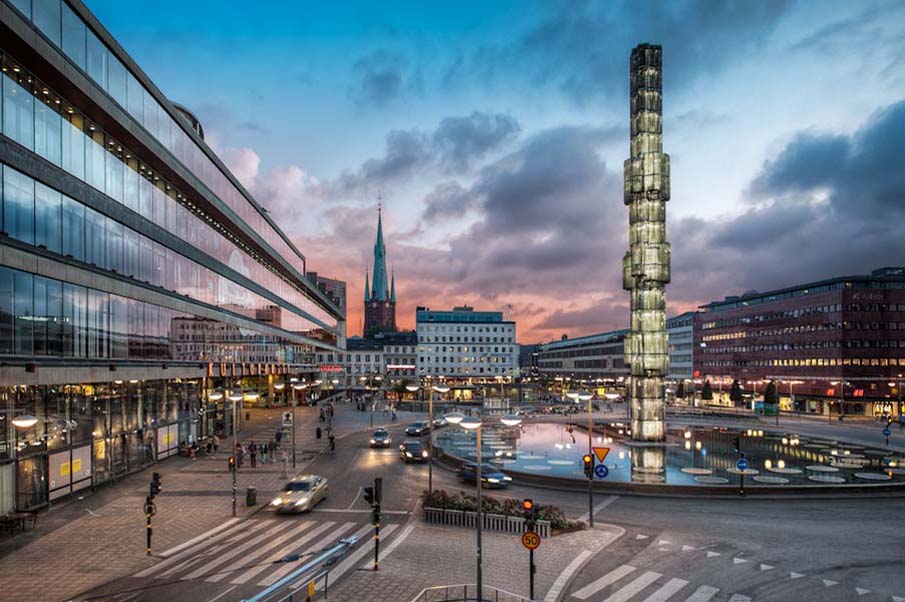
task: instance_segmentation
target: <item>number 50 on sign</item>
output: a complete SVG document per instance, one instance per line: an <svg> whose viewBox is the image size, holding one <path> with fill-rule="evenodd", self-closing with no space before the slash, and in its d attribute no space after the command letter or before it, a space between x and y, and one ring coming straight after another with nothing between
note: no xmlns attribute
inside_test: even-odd
<svg viewBox="0 0 905 602"><path fill-rule="evenodd" d="M521 539L524 547L530 550L533 550L539 547L541 540L540 536L536 533L532 531L528 531L523 534Z"/></svg>

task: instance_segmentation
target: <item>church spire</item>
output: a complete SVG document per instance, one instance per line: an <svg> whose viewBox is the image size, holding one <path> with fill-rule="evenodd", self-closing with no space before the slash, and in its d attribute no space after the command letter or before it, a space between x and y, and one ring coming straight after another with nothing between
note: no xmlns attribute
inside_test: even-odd
<svg viewBox="0 0 905 602"><path fill-rule="evenodd" d="M393 269L391 280L391 284L390 301L394 303L396 302L395 281L395 276L394 271Z"/></svg>
<svg viewBox="0 0 905 602"><path fill-rule="evenodd" d="M386 264L386 252L382 230L382 200L379 196L378 211L378 217L377 236L374 248L374 266L373 287L371 296L373 300L380 301L386 301L388 298L388 282Z"/></svg>
<svg viewBox="0 0 905 602"><path fill-rule="evenodd" d="M370 291L369 276L369 272L366 268L366 279L364 289L364 300L366 303L370 301Z"/></svg>

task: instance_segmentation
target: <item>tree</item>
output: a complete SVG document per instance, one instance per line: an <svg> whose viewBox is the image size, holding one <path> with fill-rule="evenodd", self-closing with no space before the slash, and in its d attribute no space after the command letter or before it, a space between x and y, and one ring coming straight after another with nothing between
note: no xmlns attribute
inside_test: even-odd
<svg viewBox="0 0 905 602"><path fill-rule="evenodd" d="M738 380L734 380L731 386L729 397L732 402L737 405L743 401L743 394Z"/></svg>
<svg viewBox="0 0 905 602"><path fill-rule="evenodd" d="M684 381L679 381L676 391L676 395L675 395L677 399L685 399L686 395Z"/></svg>
<svg viewBox="0 0 905 602"><path fill-rule="evenodd" d="M777 392L777 388L774 382L770 381L767 385L765 389L764 396L764 406L778 406L779 398Z"/></svg>
<svg viewBox="0 0 905 602"><path fill-rule="evenodd" d="M713 401L713 395L711 385L709 380L706 380L703 386L702 394L701 395L701 399L705 401Z"/></svg>

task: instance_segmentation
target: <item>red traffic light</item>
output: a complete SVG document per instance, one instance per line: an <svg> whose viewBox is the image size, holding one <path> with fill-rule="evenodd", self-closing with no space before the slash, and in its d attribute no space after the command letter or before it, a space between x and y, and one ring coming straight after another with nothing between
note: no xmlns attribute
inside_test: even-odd
<svg viewBox="0 0 905 602"><path fill-rule="evenodd" d="M533 501L530 499L525 499L523 502L523 508L525 511L529 511L533 509Z"/></svg>
<svg viewBox="0 0 905 602"><path fill-rule="evenodd" d="M586 465L591 464L593 461L592 455L587 454L583 456L583 463Z"/></svg>

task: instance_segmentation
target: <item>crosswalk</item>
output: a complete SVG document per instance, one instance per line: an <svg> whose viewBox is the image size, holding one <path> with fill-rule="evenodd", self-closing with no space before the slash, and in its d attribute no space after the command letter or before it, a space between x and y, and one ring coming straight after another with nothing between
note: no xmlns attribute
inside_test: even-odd
<svg viewBox="0 0 905 602"><path fill-rule="evenodd" d="M641 571L635 566L623 564L571 594L571 597L580 600L587 600L593 598L595 602L627 602L636 600L640 602L708 602L718 594L720 589L705 585L695 588L686 580L679 578L668 578L664 580L661 573L648 570ZM613 585L604 599L596 596L601 592ZM639 597L647 592L647 597Z"/></svg>
<svg viewBox="0 0 905 602"><path fill-rule="evenodd" d="M212 532L210 536L182 549L154 565L135 574L133 577L175 581L197 581L266 587L273 584L300 566L300 562L279 562L283 558L291 554L309 555L334 545L339 539L354 535L360 543L331 570L331 582L361 563L366 555L373 552L369 541L374 528L370 523L352 520L343 520L330 514L331 521L312 515L302 517L249 519ZM381 527L381 538L384 542L396 532L399 524L389 523Z"/></svg>

